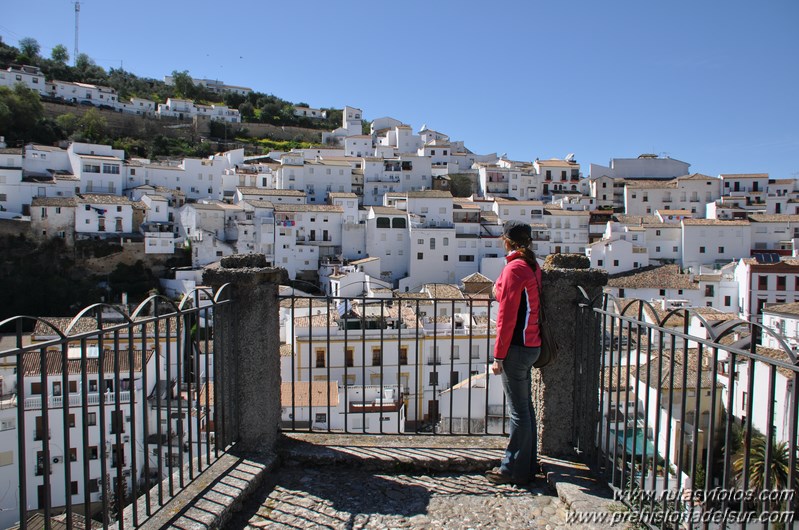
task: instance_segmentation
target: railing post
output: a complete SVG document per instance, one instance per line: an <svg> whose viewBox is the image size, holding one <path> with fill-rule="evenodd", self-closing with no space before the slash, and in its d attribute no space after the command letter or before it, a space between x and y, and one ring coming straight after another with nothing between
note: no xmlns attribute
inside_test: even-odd
<svg viewBox="0 0 799 530"><path fill-rule="evenodd" d="M572 457L585 450L581 445L593 442L592 429L598 419L599 359L592 359L589 354L598 355L599 327L586 322L581 304L587 303L586 299L599 299L607 279L607 273L601 270L584 268L557 268L579 266L584 262L569 255L551 255L543 267L542 287L545 311L555 339L560 346L560 355L554 363L540 370L533 370L532 391L537 420L539 453L552 457Z"/></svg>
<svg viewBox="0 0 799 530"><path fill-rule="evenodd" d="M226 434L223 445L235 441L239 450L247 452L272 451L276 442L281 411L280 396L279 318L278 285L285 282L287 275L284 269L266 267L265 255L260 254L231 256L222 259L218 268L206 268L202 281L216 291L225 283L231 303L217 308L221 314L214 314L215 385L218 385L216 407L225 407L218 416L223 423L222 429Z"/></svg>

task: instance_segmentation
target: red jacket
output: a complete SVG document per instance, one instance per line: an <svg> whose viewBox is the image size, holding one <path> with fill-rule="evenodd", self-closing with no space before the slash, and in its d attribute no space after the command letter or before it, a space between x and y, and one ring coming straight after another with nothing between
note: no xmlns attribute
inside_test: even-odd
<svg viewBox="0 0 799 530"><path fill-rule="evenodd" d="M495 285L495 296L499 303L499 308L497 318L497 334L494 351L494 359L505 359L509 348L512 344L530 347L540 346L541 342L538 322L539 302L539 288L541 280L541 268L536 266L535 273L517 251L506 256L506 265L503 269Z"/></svg>

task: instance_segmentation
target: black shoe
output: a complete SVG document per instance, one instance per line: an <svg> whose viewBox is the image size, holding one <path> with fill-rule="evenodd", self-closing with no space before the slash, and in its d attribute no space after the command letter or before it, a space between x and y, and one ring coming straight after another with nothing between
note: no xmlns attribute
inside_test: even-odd
<svg viewBox="0 0 799 530"><path fill-rule="evenodd" d="M527 481L522 481L515 479L511 476L501 472L499 468L495 468L486 472L485 476L491 483L496 484L510 484L522 486L527 484Z"/></svg>

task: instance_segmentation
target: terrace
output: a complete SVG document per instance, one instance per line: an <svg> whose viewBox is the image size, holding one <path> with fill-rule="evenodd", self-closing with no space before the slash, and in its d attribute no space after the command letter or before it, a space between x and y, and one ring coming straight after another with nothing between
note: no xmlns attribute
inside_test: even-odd
<svg viewBox="0 0 799 530"><path fill-rule="evenodd" d="M643 301L620 306L601 294L606 274L593 270L547 269L543 284L546 307L562 350L556 364L533 374L539 437L548 482L524 488L490 485L481 474L499 463L506 440L507 420L499 379L486 375L492 342L490 326L496 308L482 299L411 297L381 299L279 296L278 285L287 281L283 270L267 268L256 256L232 257L204 274L212 304L199 306L199 292L177 304L153 296L131 314L109 321L107 306L87 307L73 322L94 318L97 326L53 328L53 337L28 344L22 316L5 323L17 327L16 346L1 353L4 366L20 365L32 355L38 362L26 363L2 389L20 403L38 400L35 407L3 408L1 435L15 437L11 466L0 466L0 478L19 483L17 511L27 506L20 528L63 517L67 528L77 527L80 514L90 514L105 527L234 527L275 525L344 527L457 525L458 516L474 525L566 526L570 514L585 512L616 513L608 498L612 490L631 508L689 513L731 508L760 513L797 510L795 497L776 504L715 504L681 500L651 504L635 492L698 491L741 483L746 489L783 490L797 483L797 360L791 349L764 356L758 349L754 325L742 322L721 328L706 321L707 337L687 335L690 320L701 316L679 307L655 322L645 318ZM764 463L785 462L783 477L770 465L758 467L756 455L744 452L742 458L719 449L732 446L737 435L751 448L762 435L768 441ZM456 328L446 323L447 318L471 316L471 325ZM741 373L738 378L718 377L722 369ZM685 328L676 331L668 320L679 317ZM33 440L32 432L50 433L46 440Z"/></svg>

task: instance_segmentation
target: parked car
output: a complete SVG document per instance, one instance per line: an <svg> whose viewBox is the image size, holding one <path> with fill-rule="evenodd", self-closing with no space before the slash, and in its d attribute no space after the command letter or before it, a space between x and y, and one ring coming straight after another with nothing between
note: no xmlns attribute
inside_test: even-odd
<svg viewBox="0 0 799 530"><path fill-rule="evenodd" d="M86 100L82 100L78 103L81 105L86 106L94 106L94 104L90 101Z"/></svg>

